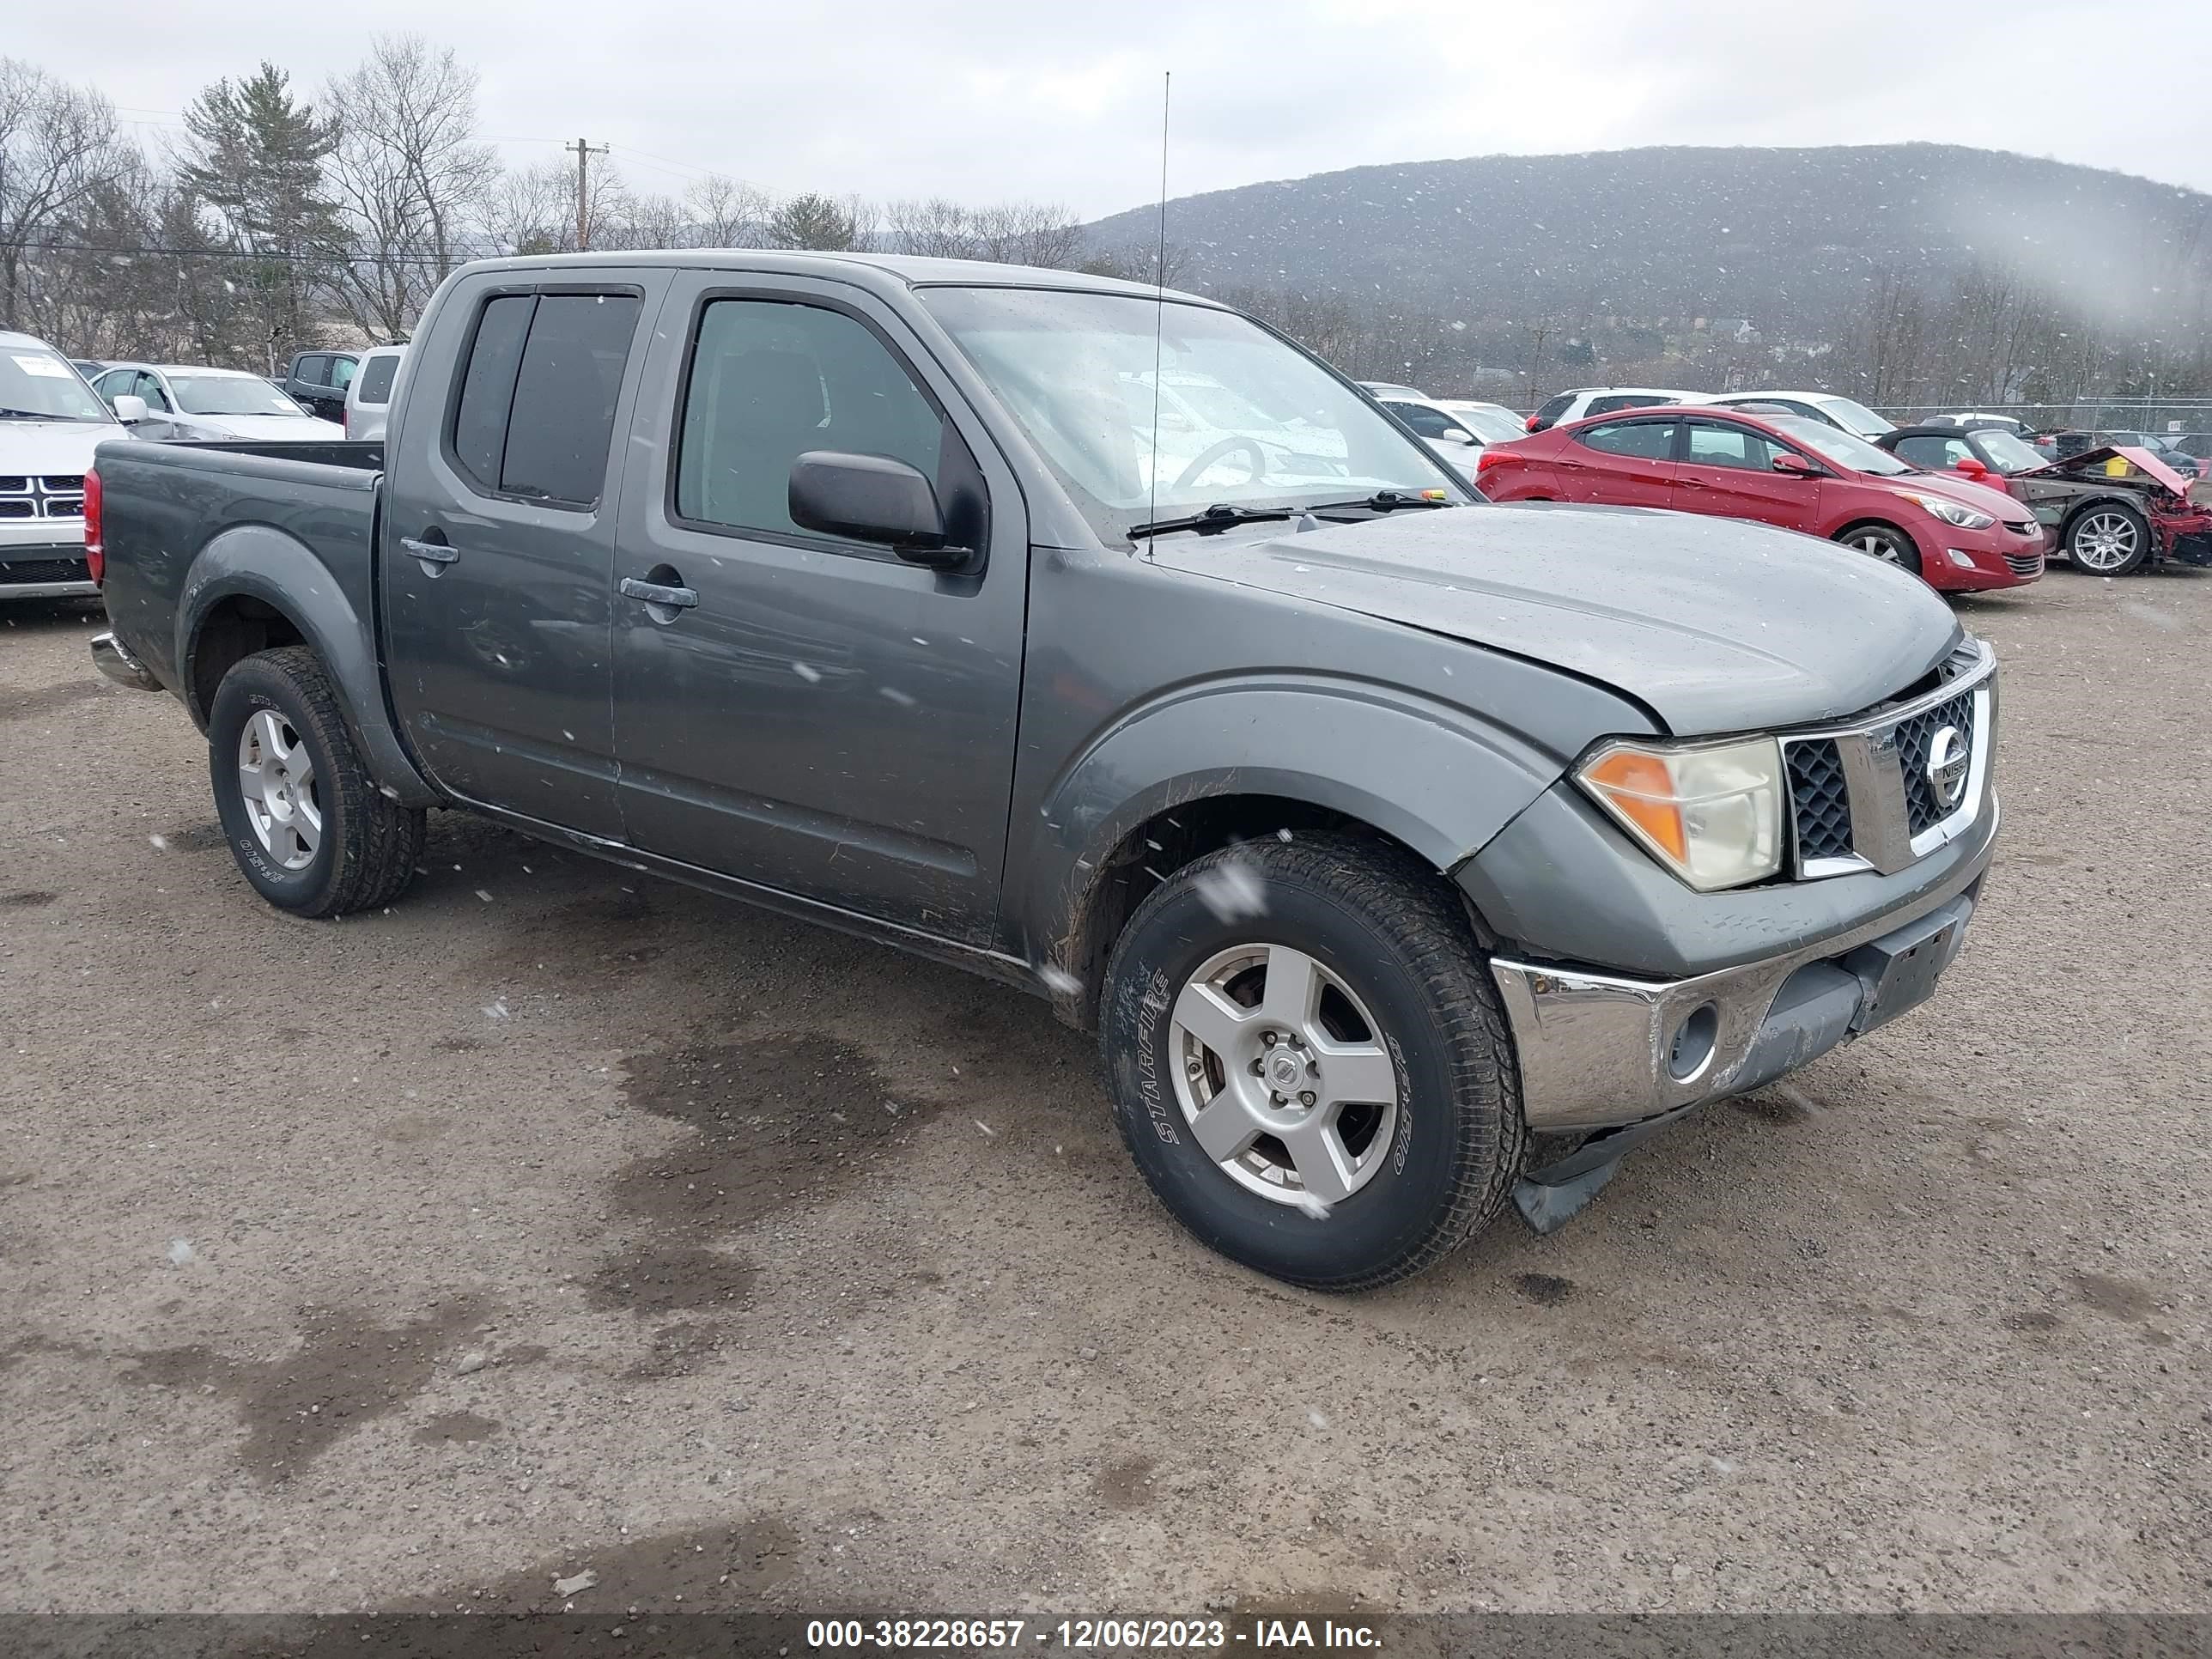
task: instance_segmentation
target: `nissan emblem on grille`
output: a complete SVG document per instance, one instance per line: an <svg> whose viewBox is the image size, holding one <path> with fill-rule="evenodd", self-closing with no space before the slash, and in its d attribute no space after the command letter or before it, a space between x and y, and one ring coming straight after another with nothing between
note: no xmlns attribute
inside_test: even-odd
<svg viewBox="0 0 2212 1659"><path fill-rule="evenodd" d="M1930 741L1926 767L1928 781L1938 803L1947 811L1955 808L1965 793L1970 765L1970 752L1964 737L1955 726L1945 725Z"/></svg>

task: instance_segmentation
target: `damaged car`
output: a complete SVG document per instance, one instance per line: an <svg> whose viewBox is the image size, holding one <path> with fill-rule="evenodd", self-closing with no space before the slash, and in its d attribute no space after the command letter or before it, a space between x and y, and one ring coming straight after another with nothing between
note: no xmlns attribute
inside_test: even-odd
<svg viewBox="0 0 2212 1659"><path fill-rule="evenodd" d="M2135 446L2100 444L2053 461L2008 428L1923 425L1894 429L1875 441L1900 459L1929 471L1955 471L2009 493L2031 508L2043 529L2049 554L2064 554L2078 569L2102 575L2122 576L2166 558L2194 566L2212 566L2212 483L2189 479L2154 453Z"/></svg>

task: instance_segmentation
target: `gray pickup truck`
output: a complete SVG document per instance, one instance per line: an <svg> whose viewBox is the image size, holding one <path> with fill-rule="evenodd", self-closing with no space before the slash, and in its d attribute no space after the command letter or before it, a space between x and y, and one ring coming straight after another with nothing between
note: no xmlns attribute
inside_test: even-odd
<svg viewBox="0 0 2212 1659"><path fill-rule="evenodd" d="M1822 542L1714 519L1567 506L1494 507L1338 374L1251 319L1206 300L1066 273L896 258L723 252L556 257L470 265L442 285L410 349L382 444L111 443L99 451L91 527L112 629L93 649L111 678L177 694L206 732L220 817L245 878L275 905L318 917L392 902L422 854L426 807L465 808L565 845L896 944L1038 992L1098 1037L1127 1145L1164 1204L1209 1246L1286 1281L1351 1291L1424 1268L1514 1203L1541 1231L1578 1208L1632 1146L1699 1104L1759 1087L1925 1000L1960 947L1996 839L1994 658L1920 582Z"/></svg>

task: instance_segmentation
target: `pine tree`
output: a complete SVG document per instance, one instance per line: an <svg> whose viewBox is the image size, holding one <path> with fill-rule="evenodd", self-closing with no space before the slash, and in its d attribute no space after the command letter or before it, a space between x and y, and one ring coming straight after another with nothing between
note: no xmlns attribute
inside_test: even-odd
<svg viewBox="0 0 2212 1659"><path fill-rule="evenodd" d="M339 139L337 125L291 96L287 73L265 61L252 78L219 81L199 94L185 112L191 145L180 167L181 182L219 219L229 241L243 256L244 283L266 332L264 347L271 368L314 332L309 302L343 252L343 232L336 210L324 191L323 167Z"/></svg>

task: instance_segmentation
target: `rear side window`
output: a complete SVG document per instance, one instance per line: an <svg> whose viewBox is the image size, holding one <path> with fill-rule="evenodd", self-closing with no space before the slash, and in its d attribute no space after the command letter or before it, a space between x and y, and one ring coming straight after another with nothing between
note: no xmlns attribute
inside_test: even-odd
<svg viewBox="0 0 2212 1659"><path fill-rule="evenodd" d="M1906 438L1897 442L1894 452L1902 459L1924 470L1941 471L1972 452L1962 439L1940 437L1932 434Z"/></svg>
<svg viewBox="0 0 2212 1659"><path fill-rule="evenodd" d="M1593 399L1585 413L1586 416L1602 415L1625 409L1650 407L1674 404L1679 400L1671 397L1639 394L1613 394Z"/></svg>
<svg viewBox="0 0 2212 1659"><path fill-rule="evenodd" d="M1671 460L1677 424L1671 421L1618 422L1589 428L1577 434L1576 442L1607 454L1653 461Z"/></svg>
<svg viewBox="0 0 2212 1659"><path fill-rule="evenodd" d="M363 404L380 404L387 403L399 359L397 355L386 355L371 358L361 373L356 395L357 401Z"/></svg>
<svg viewBox="0 0 2212 1659"><path fill-rule="evenodd" d="M1544 404L1535 413L1533 419L1539 428L1548 426L1559 421L1573 404L1577 394L1570 392L1556 396Z"/></svg>
<svg viewBox="0 0 2212 1659"><path fill-rule="evenodd" d="M453 459L487 492L586 509L603 497L617 401L641 302L636 295L503 295L489 301L480 316L455 408L451 441Z"/></svg>

